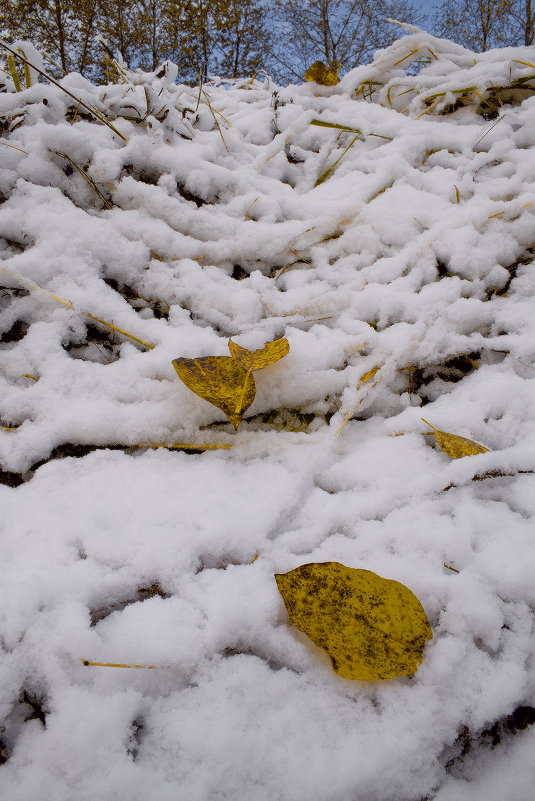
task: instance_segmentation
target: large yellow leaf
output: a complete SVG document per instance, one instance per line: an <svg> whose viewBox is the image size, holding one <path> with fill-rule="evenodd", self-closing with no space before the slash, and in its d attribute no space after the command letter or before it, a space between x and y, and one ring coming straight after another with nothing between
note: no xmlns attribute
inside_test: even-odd
<svg viewBox="0 0 535 801"><path fill-rule="evenodd" d="M304 564L284 574L275 574L278 588L284 600L291 622L328 653L334 670L344 678L364 680L385 679L414 672L421 662L426 641L432 638L431 627L420 602L410 590L399 582L383 578L368 570L349 568L338 562Z"/></svg>
<svg viewBox="0 0 535 801"><path fill-rule="evenodd" d="M200 397L221 409L237 430L244 413L254 400L255 394L255 384L254 377L235 359L231 357L208 356L194 359L178 358L172 362L180 378L187 387Z"/></svg>
<svg viewBox="0 0 535 801"><path fill-rule="evenodd" d="M427 421L421 418L423 421L433 429L436 441L439 446L446 454L455 459L470 455L488 452L489 449L469 439L453 434L441 431L437 429Z"/></svg>
<svg viewBox="0 0 535 801"><path fill-rule="evenodd" d="M330 67L324 64L320 61L316 61L304 72L304 77L306 81L314 81L319 84L329 86L335 85L339 83L339 78L337 73Z"/></svg>
<svg viewBox="0 0 535 801"><path fill-rule="evenodd" d="M228 345L231 355L247 370L258 370L268 366L276 362L285 356L289 351L289 344L286 338L282 338L267 343L260 349L252 351L238 345L230 339Z"/></svg>

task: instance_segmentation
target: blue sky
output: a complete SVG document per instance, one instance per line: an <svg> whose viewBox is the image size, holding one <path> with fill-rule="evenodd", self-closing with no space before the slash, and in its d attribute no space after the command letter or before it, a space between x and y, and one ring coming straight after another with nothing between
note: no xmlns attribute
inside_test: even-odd
<svg viewBox="0 0 535 801"><path fill-rule="evenodd" d="M438 4L438 0L413 0L413 5L417 8L419 8L426 13L430 15L432 14L434 5Z"/></svg>

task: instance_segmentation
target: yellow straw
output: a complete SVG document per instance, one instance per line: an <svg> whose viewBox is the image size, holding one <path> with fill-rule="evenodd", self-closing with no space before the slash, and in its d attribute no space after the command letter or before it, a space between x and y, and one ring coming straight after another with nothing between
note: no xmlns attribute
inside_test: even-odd
<svg viewBox="0 0 535 801"><path fill-rule="evenodd" d="M151 665L149 666L137 664L106 663L98 662L94 662L83 659L80 660L84 666L101 666L119 668L126 668L149 669L170 669L173 667L168 665L166 666Z"/></svg>

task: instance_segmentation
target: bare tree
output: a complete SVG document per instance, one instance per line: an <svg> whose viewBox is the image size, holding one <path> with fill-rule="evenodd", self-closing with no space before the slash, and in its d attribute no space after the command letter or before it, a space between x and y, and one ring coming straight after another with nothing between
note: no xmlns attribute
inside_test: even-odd
<svg viewBox="0 0 535 801"><path fill-rule="evenodd" d="M127 0L101 0L101 19L100 32L113 51L119 51L127 63L137 60L143 47L144 32L142 27L143 7L141 0L135 0L131 2Z"/></svg>
<svg viewBox="0 0 535 801"><path fill-rule="evenodd" d="M2 0L0 7L0 24L14 38L27 39L46 52L58 65L63 72L76 71L87 74L91 72L95 65L97 48L95 38L100 12L99 0Z"/></svg>
<svg viewBox="0 0 535 801"><path fill-rule="evenodd" d="M515 39L512 16L513 0L446 0L436 8L436 18L435 29L438 35L449 38L470 49L481 52L497 46L504 46L513 44Z"/></svg>
<svg viewBox="0 0 535 801"><path fill-rule="evenodd" d="M219 0L215 22L215 54L217 62L217 72L226 76L235 78L241 75L254 74L260 67L266 67L269 50L270 37L266 25L266 9L252 0L245 2L241 0Z"/></svg>
<svg viewBox="0 0 535 801"><path fill-rule="evenodd" d="M514 44L530 46L534 44L535 40L535 3L530 0L513 0L510 11L511 23L514 30Z"/></svg>
<svg viewBox="0 0 535 801"><path fill-rule="evenodd" d="M423 18L406 0L377 0L373 4L362 0L275 0L279 9L277 38L278 46L272 51L278 65L277 77L301 79L304 72L314 61L320 60L336 71L346 71L371 58L375 50L386 46L394 40L397 34L392 25L386 21L388 17L417 24Z"/></svg>

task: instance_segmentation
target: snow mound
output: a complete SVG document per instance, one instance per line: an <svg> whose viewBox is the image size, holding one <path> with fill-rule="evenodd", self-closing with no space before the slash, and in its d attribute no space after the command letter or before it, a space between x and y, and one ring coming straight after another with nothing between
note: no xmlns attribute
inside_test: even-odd
<svg viewBox="0 0 535 801"><path fill-rule="evenodd" d="M532 47L475 53L421 31L406 36L330 88L309 84L279 88L270 80L212 81L195 89L175 83L176 66L166 63L150 75L117 66L119 83L97 87L73 73L56 86L38 82L18 93L8 83L0 97L0 311L0 443L3 575L0 609L0 787L5 801L116 799L294 801L406 801L498 798L530 801L534 776L528 752L533 732L514 734L532 721L535 702L534 606L535 284L535 67ZM332 673L327 656L291 626L272 575L312 561L338 561L402 582L419 597L435 633L416 675L381 682L350 682ZM173 358L228 354L228 338L250 349L285 335L291 347L287 357L256 375L257 396L236 434L221 412L186 389L172 367ZM481 442L490 451L453 461L434 445L422 416L438 428ZM82 661L162 666L160 671L83 666ZM197 450L147 449L150 444L197 446Z"/></svg>

